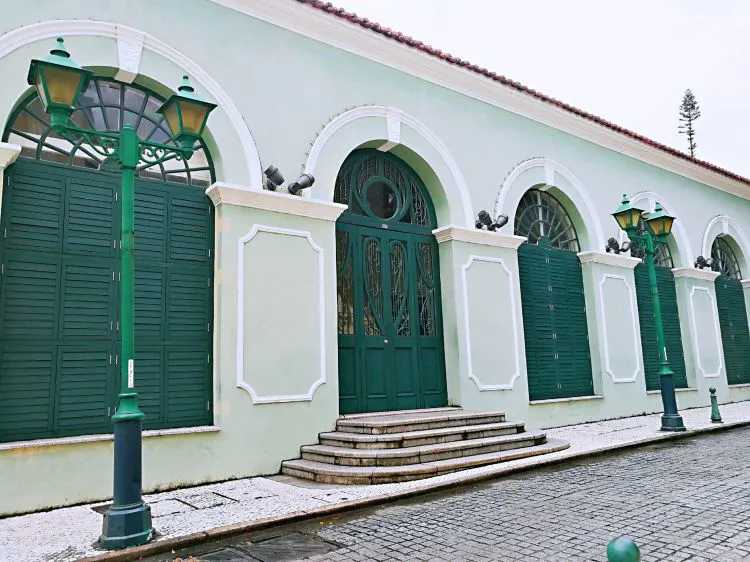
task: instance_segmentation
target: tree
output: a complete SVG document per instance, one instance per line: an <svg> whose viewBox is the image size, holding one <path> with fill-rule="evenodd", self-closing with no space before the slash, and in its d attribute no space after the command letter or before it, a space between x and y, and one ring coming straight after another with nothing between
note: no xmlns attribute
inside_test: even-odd
<svg viewBox="0 0 750 562"><path fill-rule="evenodd" d="M687 89L682 99L679 109L679 118L680 124L678 127L678 132L687 136L689 150L691 158L695 158L695 150L697 146L695 139L696 132L694 126L695 121L701 117L701 111L697 100L691 90Z"/></svg>

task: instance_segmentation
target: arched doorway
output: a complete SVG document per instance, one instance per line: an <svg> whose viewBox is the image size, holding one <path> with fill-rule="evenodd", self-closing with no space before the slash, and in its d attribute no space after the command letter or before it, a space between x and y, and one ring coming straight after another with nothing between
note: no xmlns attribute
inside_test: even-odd
<svg viewBox="0 0 750 562"><path fill-rule="evenodd" d="M720 273L715 282L715 287L728 384L750 384L750 338L744 293L741 283L742 276L739 259L734 247L734 242L729 236L720 236L714 240L711 250L712 268Z"/></svg>
<svg viewBox="0 0 750 562"><path fill-rule="evenodd" d="M572 219L558 198L548 191L529 189L521 199L515 215L515 234L526 237L528 241L519 247L518 256L530 400L541 400L594 395L581 264L577 254L580 250L578 235Z"/></svg>
<svg viewBox="0 0 750 562"><path fill-rule="evenodd" d="M336 223L340 413L347 413L426 408L443 406L447 403L443 342L439 267L436 241L432 234L436 221L433 205L421 180L403 161L391 154L371 149L353 151L342 166L336 182L335 201L349 206Z"/></svg>
<svg viewBox="0 0 750 562"><path fill-rule="evenodd" d="M673 380L675 388L684 388L688 387L675 283L672 271L674 263L671 251L667 242L656 241L655 266L667 354L673 373ZM660 389L659 364L659 353L654 316L654 311L647 265L643 262L635 266L634 273L639 318L646 387L647 391ZM644 249L633 243L631 247L631 256L643 259L645 255ZM640 228L646 228L643 223Z"/></svg>
<svg viewBox="0 0 750 562"><path fill-rule="evenodd" d="M99 146L67 142L50 130L48 118L35 94L20 100L10 119L2 139L23 145L21 158L6 172L2 206L0 250L0 389L0 441L6 441L112 432L110 418L116 404L119 363L119 290L120 184L117 164L104 156ZM135 189L136 276L136 384L148 429L203 425L212 423L211 345L212 339L213 209L203 190L214 178L210 155L201 141L192 159L139 168ZM117 132L125 123L133 125L142 139L169 143L169 130L156 110L164 100L144 88L101 78L91 81L71 119L80 126Z"/></svg>

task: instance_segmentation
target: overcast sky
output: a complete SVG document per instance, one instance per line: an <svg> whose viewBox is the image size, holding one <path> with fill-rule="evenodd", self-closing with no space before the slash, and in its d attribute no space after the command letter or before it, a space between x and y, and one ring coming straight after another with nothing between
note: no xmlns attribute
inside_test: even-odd
<svg viewBox="0 0 750 562"><path fill-rule="evenodd" d="M750 0L631 0L627 2L601 0L332 0L334 4L400 31L425 42L661 142L686 152L688 143L677 131L678 108L685 88L693 89L703 114L697 123L697 156L750 178L750 114L746 109L750 101Z"/></svg>

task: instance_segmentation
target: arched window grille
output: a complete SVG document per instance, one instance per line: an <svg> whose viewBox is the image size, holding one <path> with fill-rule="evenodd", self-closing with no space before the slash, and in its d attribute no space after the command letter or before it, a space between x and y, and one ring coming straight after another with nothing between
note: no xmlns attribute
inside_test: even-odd
<svg viewBox="0 0 750 562"><path fill-rule="evenodd" d="M717 237L713 242L711 251L712 265L712 269L727 277L740 280L742 277L738 259L730 243L723 237Z"/></svg>
<svg viewBox="0 0 750 562"><path fill-rule="evenodd" d="M576 230L571 218L559 200L548 192L537 189L531 189L525 193L518 205L515 218L515 234L526 237L530 243L537 244L543 239L551 246L555 248L576 252L580 252L580 245Z"/></svg>
<svg viewBox="0 0 750 562"><path fill-rule="evenodd" d="M422 181L407 164L394 155L373 149L364 149L353 152L344 163L337 177L333 201L348 205L348 210L340 217L345 220L353 215L362 217L365 221L379 224L388 224L413 225L418 230L431 231L438 225L431 201Z"/></svg>
<svg viewBox="0 0 750 562"><path fill-rule="evenodd" d="M119 131L125 123L132 125L141 139L166 144L170 142L170 132L164 117L156 112L164 100L155 94L140 87L121 83L111 79L98 78L91 81L79 99L79 107L70 117L77 126L102 131ZM43 109L37 94L33 93L21 102L12 114L2 140L22 145L22 157L61 163L65 165L95 169L107 169L112 164L84 142L75 144L61 137L50 129L49 117ZM156 165L143 163L137 170L141 178L203 186L209 186L215 179L212 159L204 143L200 140L192 157L186 161L174 159Z"/></svg>

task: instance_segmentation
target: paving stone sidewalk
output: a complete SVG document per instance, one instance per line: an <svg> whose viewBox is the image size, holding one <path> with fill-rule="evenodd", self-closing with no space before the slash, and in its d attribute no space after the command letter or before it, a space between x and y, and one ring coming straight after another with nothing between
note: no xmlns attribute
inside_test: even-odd
<svg viewBox="0 0 750 562"><path fill-rule="evenodd" d="M572 447L561 452L488 466L413 482L367 486L347 486L317 485L283 477L243 479L149 495L145 498L151 506L154 527L159 533L158 543L167 544L176 539L219 528L212 536L218 536L230 526L243 527L256 524L282 522L294 517L319 515L336 509L364 505L372 502L460 484L599 452L674 437L658 431L659 414L571 426L548 430L548 437L570 441ZM93 509L103 504L91 504L8 518L0 520L0 560L62 562L105 554L94 546L101 529L101 515ZM717 424L710 424L710 408L697 408L681 412L690 432L699 432L717 429ZM724 427L750 422L750 401L721 406Z"/></svg>
<svg viewBox="0 0 750 562"><path fill-rule="evenodd" d="M442 562L500 561L505 562L605 562L607 542L624 533L636 540L644 562L726 562L750 560L750 471L746 470L750 451L750 428L739 428L732 431L655 444L609 456L581 460L508 477L456 491L435 494L317 523L305 535L332 544L329 552L305 559L318 562L393 561L400 560ZM268 560L265 556L254 557L255 549L268 543L253 532L245 550L250 556L230 559L234 562ZM207 544L191 549L201 561L211 545ZM213 560L228 559L214 555Z"/></svg>

